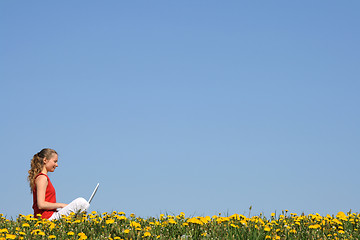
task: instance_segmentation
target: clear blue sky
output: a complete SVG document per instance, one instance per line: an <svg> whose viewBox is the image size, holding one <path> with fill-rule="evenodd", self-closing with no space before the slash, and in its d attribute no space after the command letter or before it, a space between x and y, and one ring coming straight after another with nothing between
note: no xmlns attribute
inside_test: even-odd
<svg viewBox="0 0 360 240"><path fill-rule="evenodd" d="M287 209L291 212L330 214L351 210L359 213L360 125L360 27L360 1L284 1L79 1L0 1L0 102L1 112L0 125L1 183L0 212L10 217L32 213L32 199L26 178L32 156L46 146L59 152L59 168L49 175L56 189L58 201L66 203L79 196L88 198L98 181L101 185L90 209L102 212L116 210L143 217L156 216L165 213L177 214L183 211L188 215L243 214L253 205L252 214L278 212Z"/></svg>

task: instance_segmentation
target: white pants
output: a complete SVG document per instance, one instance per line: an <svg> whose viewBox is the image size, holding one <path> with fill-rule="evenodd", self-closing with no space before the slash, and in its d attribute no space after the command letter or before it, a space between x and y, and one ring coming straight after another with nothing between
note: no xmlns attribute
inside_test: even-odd
<svg viewBox="0 0 360 240"><path fill-rule="evenodd" d="M63 215L68 216L72 212L77 213L75 212L80 212L85 211L89 208L90 204L83 198L82 199L81 197L74 200L66 206L58 211L53 213L53 215L49 218L50 222L52 220L60 219L62 216Z"/></svg>

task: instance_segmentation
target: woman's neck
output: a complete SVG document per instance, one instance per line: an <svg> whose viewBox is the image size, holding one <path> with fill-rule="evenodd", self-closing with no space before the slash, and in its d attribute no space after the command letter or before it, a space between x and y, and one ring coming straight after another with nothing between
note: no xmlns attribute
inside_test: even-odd
<svg viewBox="0 0 360 240"><path fill-rule="evenodd" d="M42 173L46 175L47 175L48 172L45 167L44 167L41 172Z"/></svg>

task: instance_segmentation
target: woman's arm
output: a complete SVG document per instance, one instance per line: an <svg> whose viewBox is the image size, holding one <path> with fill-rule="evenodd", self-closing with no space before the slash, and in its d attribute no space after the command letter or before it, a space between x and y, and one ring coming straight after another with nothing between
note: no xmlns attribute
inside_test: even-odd
<svg viewBox="0 0 360 240"><path fill-rule="evenodd" d="M43 175L39 175L35 180L35 186L37 190L37 204L39 209L44 210L50 210L54 209L61 208L65 207L67 204L61 203L54 203L46 202L45 200L45 196L46 190L48 183L47 177Z"/></svg>

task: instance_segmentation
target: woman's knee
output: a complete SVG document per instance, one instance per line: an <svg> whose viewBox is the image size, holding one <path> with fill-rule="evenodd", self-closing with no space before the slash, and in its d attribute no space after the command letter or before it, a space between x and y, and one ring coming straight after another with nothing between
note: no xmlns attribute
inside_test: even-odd
<svg viewBox="0 0 360 240"><path fill-rule="evenodd" d="M80 206L81 206L82 209L87 209L90 205L88 202L88 201L81 197L80 197L76 199L75 198L76 203Z"/></svg>

